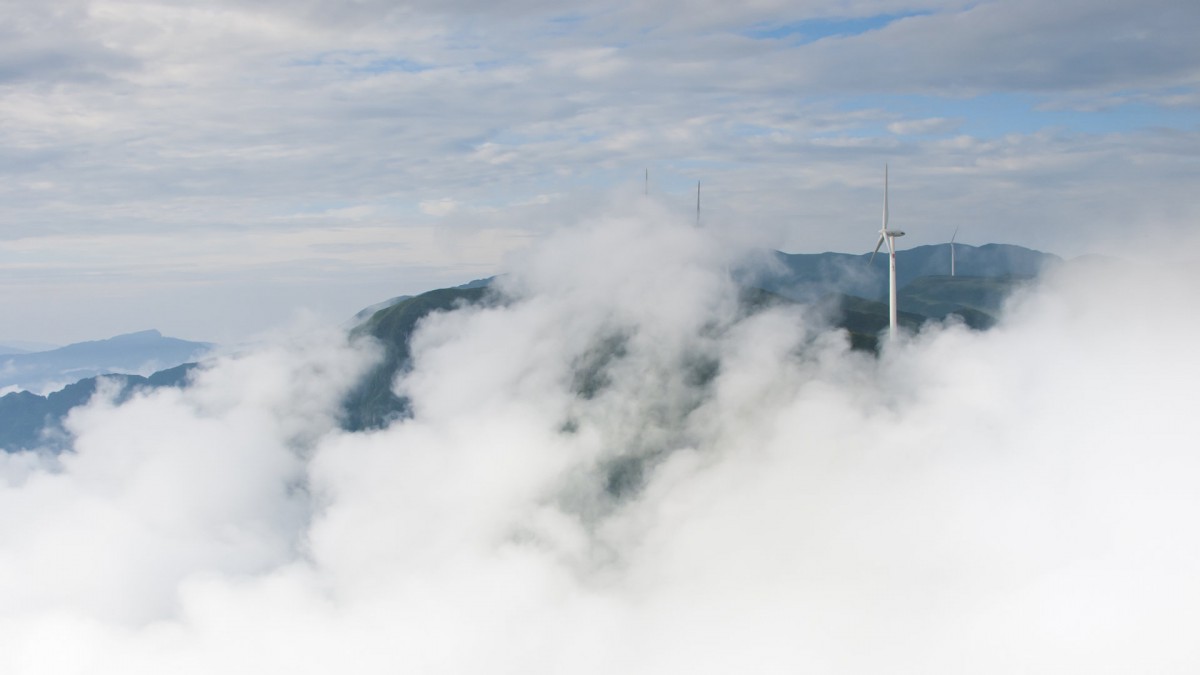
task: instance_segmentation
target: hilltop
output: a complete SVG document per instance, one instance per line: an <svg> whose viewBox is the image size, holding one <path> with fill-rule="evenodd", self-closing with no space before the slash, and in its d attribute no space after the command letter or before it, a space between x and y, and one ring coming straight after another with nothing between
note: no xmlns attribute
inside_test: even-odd
<svg viewBox="0 0 1200 675"><path fill-rule="evenodd" d="M975 329L988 329L998 318L1006 298L1016 288L1028 282L1048 266L1062 262L1057 256L1016 246L992 244L982 246L956 245L956 271L973 273L949 277L949 245L924 246L898 252L899 323L908 330L917 330L923 323L954 318ZM869 266L870 254L790 254L774 251L776 265L757 270L736 272L744 288L740 302L747 314L774 303L817 302L830 309L831 324L848 332L852 348L862 351L877 351L879 335L888 325L886 256L880 256ZM398 373L408 367L408 342L420 319L433 312L450 310L459 305L504 301L488 292L487 279L455 288L435 290L418 296L401 298L374 312L354 331L374 337L385 347L385 358L347 399L345 425L352 430L385 426L393 418L407 414L409 404L393 392L392 385Z"/></svg>
<svg viewBox="0 0 1200 675"><path fill-rule="evenodd" d="M928 321L957 320L974 329L987 329L996 322L1008 295L1049 266L1061 263L1059 257L1019 247L995 244L977 247L956 244L958 276L949 276L949 246L924 246L898 252L899 318L902 326L912 332ZM817 302L829 309L830 324L847 332L852 349L869 353L878 349L878 338L889 322L886 298L886 258L881 256L868 266L869 255L772 253L774 262L765 269L736 273L742 285L741 310L746 315L778 303ZM409 413L408 403L392 390L396 377L410 366L410 339L424 316L466 305L506 302L486 278L456 287L397 297L357 313L351 335L374 337L384 348L384 356L344 400L342 424L348 430L378 428ZM61 422L70 409L87 401L98 388L97 376L90 376L45 397L25 391L0 397L0 448L10 451L35 447L63 448ZM165 339L155 330L33 354L7 355L3 359L53 359L54 364L99 362L99 355L125 354L132 362L145 363L146 355L138 347L178 346L178 356L203 354L210 345ZM121 399L144 387L186 386L188 374L195 364L191 362L146 376L133 375L111 376ZM585 395L597 378L584 373L579 376L580 395ZM699 378L712 376L700 369ZM614 358L620 345L613 345Z"/></svg>

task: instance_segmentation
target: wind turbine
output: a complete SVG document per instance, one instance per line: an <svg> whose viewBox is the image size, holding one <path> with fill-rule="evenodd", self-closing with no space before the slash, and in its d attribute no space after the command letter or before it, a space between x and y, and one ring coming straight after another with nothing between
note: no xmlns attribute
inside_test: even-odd
<svg viewBox="0 0 1200 675"><path fill-rule="evenodd" d="M897 299L896 276L895 237L904 236L904 231L888 229L888 171L887 164L885 164L885 197L883 211L882 226L880 232L880 237L870 259L870 264L886 240L888 247L890 265L889 288L889 338L895 338L897 334Z"/></svg>
<svg viewBox="0 0 1200 675"><path fill-rule="evenodd" d="M957 226L954 232L950 241L951 264L950 265L951 277L955 277L955 249L954 244L958 229Z"/></svg>

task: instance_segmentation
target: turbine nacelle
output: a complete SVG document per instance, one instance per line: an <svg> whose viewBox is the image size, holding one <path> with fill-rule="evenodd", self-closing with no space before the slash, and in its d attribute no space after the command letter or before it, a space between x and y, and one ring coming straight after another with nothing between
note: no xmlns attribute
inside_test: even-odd
<svg viewBox="0 0 1200 675"><path fill-rule="evenodd" d="M885 241L885 240L889 238L893 239L905 235L904 231L884 229L880 231L880 237L870 259L868 264L872 263L875 256ZM889 243L889 252L893 252L894 246Z"/></svg>

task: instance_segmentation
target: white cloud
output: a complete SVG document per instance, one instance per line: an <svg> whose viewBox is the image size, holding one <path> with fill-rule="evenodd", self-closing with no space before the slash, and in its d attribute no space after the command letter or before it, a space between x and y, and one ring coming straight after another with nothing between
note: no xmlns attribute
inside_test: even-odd
<svg viewBox="0 0 1200 675"><path fill-rule="evenodd" d="M926 119L907 120L899 121L888 124L887 129L894 134L901 135L915 135L950 134L956 132L962 125L962 119L938 118L924 118Z"/></svg>
<svg viewBox="0 0 1200 675"><path fill-rule="evenodd" d="M780 246L852 250L867 179L884 163L958 178L911 193L910 203L935 204L946 194L968 194L927 223L932 230L988 212L975 160L921 134L954 132L952 119L982 147L1008 133L1035 140L1048 124L1064 128L1053 148L1072 159L1089 154L1098 164L1082 164L1068 199L1039 170L1009 171L1005 178L1028 194L1005 223L1036 223L1037 237L1011 239L1069 255L1132 216L1127 211L1189 201L1190 165L1158 150L1157 134L1114 121L1119 137L1070 131L1107 125L1129 106L1186 106L1194 97L1194 13L1184 1L1099 8L1093 3L1000 3L924 2L583 4L568 14L556 5L533 1L494 7L470 3L214 3L198 8L149 0L14 4L0 51L2 164L5 237L221 236L245 246L257 230L307 229L294 215L327 213L341 227L423 228L422 210L453 194L461 228L509 230L531 212L520 205L542 194L603 194L651 168L663 198L686 202L687 187L700 177L712 186L711 217L790 233ZM878 30L801 45L748 37L753 26L794 24L809 19L868 19L878 15L903 16ZM45 323L31 308L59 302L56 291L20 274L22 259L3 258L5 298L37 298L0 304L0 312L32 332ZM1030 114L962 114L958 97L1025 95ZM271 298L294 305L321 291L263 273ZM405 277L404 287L383 290L363 304L411 290L431 277L400 272L375 278L379 285ZM1173 114L1142 126L1171 129L1189 147L1196 133ZM1057 105L1079 116L1100 105L1109 111L1081 120L1033 114ZM106 308L131 326L145 326L130 305ZM527 223L526 234L542 233L575 216ZM357 223L337 210L356 207L374 209ZM28 334L29 338L63 341L95 335ZM77 252L65 248L59 267L67 270ZM1107 165L1125 167L1120 185ZM206 282L220 287L219 267Z"/></svg>
<svg viewBox="0 0 1200 675"><path fill-rule="evenodd" d="M624 59L619 56L620 51L612 47L552 52L546 55L547 64L552 70L565 72L587 80L611 77L628 68L630 64Z"/></svg>
<svg viewBox="0 0 1200 675"><path fill-rule="evenodd" d="M419 205L420 210L427 215L438 216L444 216L454 212L459 208L459 204L450 198L441 198L439 199L422 201Z"/></svg>
<svg viewBox="0 0 1200 675"><path fill-rule="evenodd" d="M1050 665L1057 672L1192 669L1195 656L1186 628L1200 591L1193 574L1200 545L1187 520L1199 505L1186 392L1200 372L1192 341L1197 321L1165 289L1195 287L1192 268L1070 267L1015 302L1000 326L984 334L942 326L891 345L878 360L854 353L807 308L780 308L742 318L724 271L735 249L649 205L641 216L607 217L557 233L523 259L504 282L509 302L431 317L414 342L415 369L399 386L413 398L416 417L373 433L349 434L333 429L337 401L371 356L332 341L300 341L213 363L189 390L152 392L117 408L101 400L72 417L77 452L55 461L27 454L1 456L0 625L12 642L0 655L4 672L210 672L214 670L394 672L398 670L630 672L875 672L902 667L924 673L1011 672ZM643 472L618 497L605 489L614 462L637 460ZM589 396L578 395L580 368L599 378Z"/></svg>
<svg viewBox="0 0 1200 675"><path fill-rule="evenodd" d="M509 163L515 160L519 157L519 153L510 148L506 149L504 145L488 142L480 145L473 154L473 158L479 161L494 165L501 165Z"/></svg>

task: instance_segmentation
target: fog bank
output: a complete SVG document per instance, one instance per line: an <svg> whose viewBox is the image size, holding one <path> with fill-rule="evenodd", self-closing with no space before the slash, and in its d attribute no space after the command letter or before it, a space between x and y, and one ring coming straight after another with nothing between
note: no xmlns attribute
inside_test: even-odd
<svg viewBox="0 0 1200 675"><path fill-rule="evenodd" d="M310 336L208 364L189 389L152 391L116 407L102 396L70 417L74 453L0 455L0 668L9 673L322 672L831 673L1194 672L1200 663L1192 635L1200 605L1200 537L1192 525L1200 466L1187 425L1200 363L1192 344L1198 324L1174 290L1198 287L1194 272L1105 263L1067 265L1012 301L999 326L983 333L943 324L888 344L878 358L858 352L811 307L784 304L747 312L728 273L745 254L727 240L660 213L598 218L564 229L510 264L496 302L431 316L413 339L413 368L395 387L411 399L414 416L375 432L345 433L337 425L338 402L379 352L339 336Z"/></svg>

